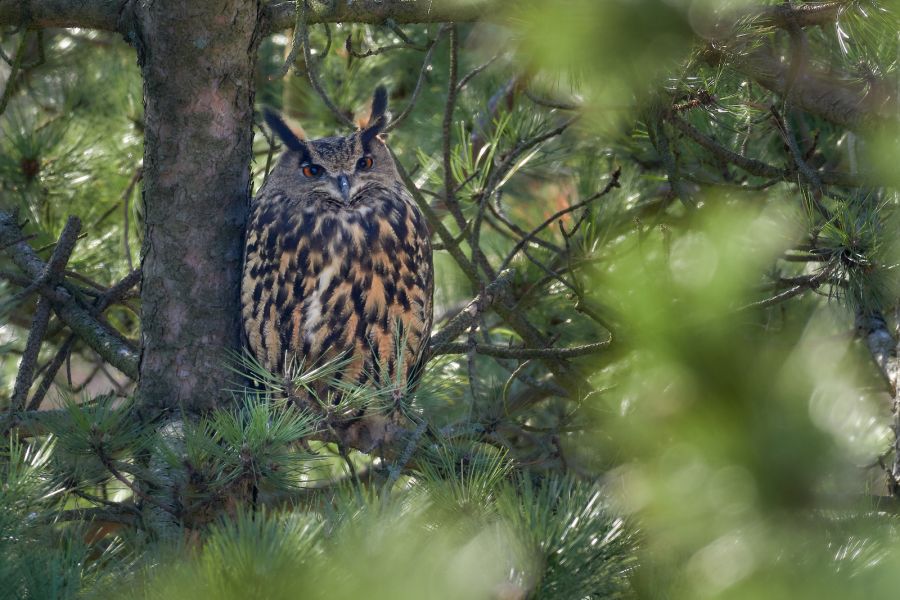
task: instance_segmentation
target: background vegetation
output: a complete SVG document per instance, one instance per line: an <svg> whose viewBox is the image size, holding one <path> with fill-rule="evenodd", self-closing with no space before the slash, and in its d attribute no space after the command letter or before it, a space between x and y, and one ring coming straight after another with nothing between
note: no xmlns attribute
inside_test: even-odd
<svg viewBox="0 0 900 600"><path fill-rule="evenodd" d="M481 18L445 24L312 24L318 2L290 13L295 28L262 39L256 69L257 103L279 108L311 137L334 135L365 119L371 92L379 82L389 87L395 124L388 141L433 229L437 283L432 354L421 385L402 402L408 434L367 454L345 443L330 427L359 406L387 410L385 390L354 390L348 401L313 416L279 401L285 383L237 355L220 353L234 376L222 384L230 400L211 411L155 411L133 393L141 323L138 285L147 224L142 199L144 124L141 78L132 49L113 33L84 29L3 29L0 116L0 276L2 287L0 595L12 598L138 597L153 598L772 598L889 597L900 586L897 361L898 3L885 1L753 2L573 0L567 3L505 2L476 7ZM257 190L279 149L259 124L254 128L252 182ZM115 358L76 325L84 312L126 353ZM333 374L333 366L297 371L294 386Z"/></svg>

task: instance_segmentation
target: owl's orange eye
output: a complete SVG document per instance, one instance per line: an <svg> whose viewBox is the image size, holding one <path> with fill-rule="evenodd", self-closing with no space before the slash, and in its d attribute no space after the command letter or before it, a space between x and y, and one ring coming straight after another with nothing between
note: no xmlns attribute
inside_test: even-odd
<svg viewBox="0 0 900 600"><path fill-rule="evenodd" d="M307 164L302 167L302 171L305 176L309 178L313 178L318 177L323 173L323 169L321 166L313 164Z"/></svg>
<svg viewBox="0 0 900 600"><path fill-rule="evenodd" d="M364 156L358 160L357 165L357 169L361 171L370 169L373 165L374 162L372 158L368 156Z"/></svg>

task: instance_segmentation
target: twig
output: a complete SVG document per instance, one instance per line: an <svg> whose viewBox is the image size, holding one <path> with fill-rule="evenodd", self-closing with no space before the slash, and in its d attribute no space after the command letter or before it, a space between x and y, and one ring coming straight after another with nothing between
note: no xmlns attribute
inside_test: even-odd
<svg viewBox="0 0 900 600"><path fill-rule="evenodd" d="M590 196L586 199L556 212L537 227L532 230L517 243L504 260L500 268L502 270L507 268L518 252L522 250L525 246L535 239L538 234L559 219L565 215L572 212L585 207L597 199L606 195L614 188L620 187L619 181L621 174L621 168L616 168L606 185L603 189Z"/></svg>
<svg viewBox="0 0 900 600"><path fill-rule="evenodd" d="M137 183L142 180L143 174L143 167L137 167L132 175L121 196L120 195L120 200L124 202L128 198L130 198ZM88 227L88 229L93 229L97 227L118 209L118 202L105 211L92 223Z"/></svg>
<svg viewBox="0 0 900 600"><path fill-rule="evenodd" d="M696 203L684 184L680 176L678 161L676 159L671 149L671 144L665 128L665 121L661 119L656 125L654 141L655 145L664 165L670 187L672 191L678 198L686 208L691 209L696 208Z"/></svg>
<svg viewBox="0 0 900 600"><path fill-rule="evenodd" d="M69 509L48 513L47 520L53 522L87 521L88 522L106 522L127 525L137 525L138 519L135 515L106 508L95 508L85 508Z"/></svg>
<svg viewBox="0 0 900 600"><path fill-rule="evenodd" d="M761 161L743 156L726 148L682 119L673 115L668 118L668 122L673 124L690 138L720 159L732 164L753 175L770 179L789 180L793 177L791 171L774 166ZM859 178L847 173L821 173L821 179L823 183L852 187L862 184Z"/></svg>
<svg viewBox="0 0 900 600"><path fill-rule="evenodd" d="M62 286L57 286L53 294L47 296L53 303L54 310L71 329L106 360L121 371L133 379L137 379L138 365L138 353L121 340L115 332L80 304L76 298ZM28 277L39 279L47 268L47 264L42 261L27 243L21 242L8 246L7 251L12 257L14 262ZM21 238L22 234L12 215L4 211L0 211L0 245Z"/></svg>
<svg viewBox="0 0 900 600"><path fill-rule="evenodd" d="M87 501L113 508L120 508L126 510L135 515L139 515L140 513L134 505L130 504L115 502L93 495L78 489L72 489L71 493Z"/></svg>
<svg viewBox="0 0 900 600"><path fill-rule="evenodd" d="M456 197L456 185L452 171L451 161L452 157L452 123L458 89L457 85L458 67L458 33L456 25L452 25L450 31L450 40L448 78L447 98L445 102L442 126L442 158L443 164L444 198L445 203L457 222L460 231L466 231L466 222L460 211Z"/></svg>
<svg viewBox="0 0 900 600"><path fill-rule="evenodd" d="M62 231L52 254L45 268L45 272L42 276L43 282L56 281L60 281L64 271L78 238L81 228L81 223L80 219L74 216L70 216Z"/></svg>
<svg viewBox="0 0 900 600"><path fill-rule="evenodd" d="M422 64L417 81L409 100L403 111L396 117L391 120L384 129L385 133L390 132L401 124L411 113L417 101L423 85L426 73L431 64L433 53L439 42L449 27L444 24L439 30L434 40L430 43Z"/></svg>
<svg viewBox="0 0 900 600"><path fill-rule="evenodd" d="M369 49L364 52L356 51L353 47L353 43L352 34L348 34L345 43L345 49L350 56L359 59L364 59L373 56L379 55L393 50L402 49L409 49L422 52L427 51L431 46L434 40L428 40L424 46L419 46L403 34L401 37L401 43L389 44L373 49ZM397 27L394 33L403 33Z"/></svg>
<svg viewBox="0 0 900 600"><path fill-rule="evenodd" d="M176 510L164 504L164 503L143 491L139 487L129 480L118 470L102 448L98 449L98 457L101 462L112 475L134 493L138 497L152 504L177 518L179 516Z"/></svg>
<svg viewBox="0 0 900 600"><path fill-rule="evenodd" d="M514 271L510 269L501 272L495 280L486 286L482 292L472 300L438 332L432 335L430 339L430 351L432 355L441 354L440 349L449 343L478 321L481 311L493 305L498 299L504 295L510 286Z"/></svg>
<svg viewBox="0 0 900 600"><path fill-rule="evenodd" d="M334 103L328 95L321 83L318 77L317 69L312 55L309 41L307 17L309 8L308 0L303 0L298 3L299 8L296 27L298 28L297 36L299 37L303 50L307 75L311 85L334 116L344 125L350 128L355 128L353 121L344 114Z"/></svg>
<svg viewBox="0 0 900 600"><path fill-rule="evenodd" d="M805 280L801 280L798 284L772 297L743 306L740 310L742 311L752 309L769 307L799 295L808 290L817 288L828 279L832 272L827 268L815 276Z"/></svg>
<svg viewBox="0 0 900 600"><path fill-rule="evenodd" d="M446 207L451 214L460 230L460 236L464 236L468 230L470 237L475 233L464 216L456 195L457 186L452 171L452 125L459 88L457 84L458 74L458 58L459 48L458 31L456 25L451 25L450 30L450 39L448 77L447 98L445 102L442 126L442 158L444 189L444 202ZM479 247L475 245L470 245L472 256L471 263L481 268L489 279L494 279L497 275ZM472 280L473 286L473 291L478 289L482 283L477 276ZM446 247L451 243L447 240L443 240ZM456 250L462 255L457 243Z"/></svg>
<svg viewBox="0 0 900 600"><path fill-rule="evenodd" d="M70 334L66 339L54 357L50 362L42 379L37 389L28 404L27 410L32 411L38 410L58 371L66 360L74 344L76 337L74 334Z"/></svg>
<svg viewBox="0 0 900 600"><path fill-rule="evenodd" d="M537 96L527 88L525 88L524 93L527 98L535 104L548 108L560 110L571 111L579 110L583 107L577 104L563 102L556 100L551 100Z"/></svg>
<svg viewBox="0 0 900 600"><path fill-rule="evenodd" d="M474 221L470 238L470 246L474 257L484 258L480 248L480 229L489 198L494 194L516 162L524 153L561 134L573 123L577 120L577 117L572 117L550 131L519 143L508 153L490 175L483 189L475 195L479 203L479 210ZM479 263L489 277L495 277L495 272L492 266L485 259ZM501 270L509 263L505 262Z"/></svg>
<svg viewBox="0 0 900 600"><path fill-rule="evenodd" d="M42 296L38 298L34 316L15 382L14 389L10 405L10 411L17 412L25 408L29 389L33 382L35 367L51 313L51 302L49 298ZM61 281L64 270L74 248L81 226L80 220L76 217L69 217L50 258L39 276L31 286L21 293L25 294L30 289L36 289L50 282Z"/></svg>
<svg viewBox="0 0 900 600"><path fill-rule="evenodd" d="M28 234L30 235L25 235L19 238L6 242L0 246L0 251L4 250L8 247L17 244L21 242L26 242L36 238L38 236L35 234Z"/></svg>
<svg viewBox="0 0 900 600"><path fill-rule="evenodd" d="M611 339L600 342L564 348L534 348L512 347L479 343L472 345L467 342L452 342L446 343L432 351L432 355L455 354L464 354L472 350L476 353L499 358L522 359L549 358L566 359L599 353L609 348L611 344Z"/></svg>
<svg viewBox="0 0 900 600"><path fill-rule="evenodd" d="M4 113L16 87L20 70L26 49L28 32L27 30L23 30L6 82L2 96L0 96L0 116Z"/></svg>
<svg viewBox="0 0 900 600"><path fill-rule="evenodd" d="M102 311L109 306L123 300L131 289L141 281L141 269L133 270L121 280L109 288L99 297L95 303L95 307L98 311Z"/></svg>
<svg viewBox="0 0 900 600"><path fill-rule="evenodd" d="M528 232L523 229L505 215L500 202L501 193L495 194L495 201L488 204L488 209L492 216L509 229L509 232L502 232L506 237L518 240L528 235ZM532 242L552 252L561 253L563 249L539 237L534 237ZM491 222L486 216L486 221ZM502 231L498 227L497 231Z"/></svg>
<svg viewBox="0 0 900 600"><path fill-rule="evenodd" d="M486 69L497 60L498 60L503 53L498 53L484 63L472 69L471 71L461 78L457 84L456 89L457 93L463 90L470 81L475 77Z"/></svg>
<svg viewBox="0 0 900 600"><path fill-rule="evenodd" d="M9 408L11 414L25 409L28 393L33 381L35 367L42 342L51 313L50 301L41 295L38 300L24 351L20 363Z"/></svg>
<svg viewBox="0 0 900 600"><path fill-rule="evenodd" d="M436 233L443 243L445 249L452 257L473 286L479 286L481 282L477 269L469 260L454 241L454 237L435 213L431 206L424 198L395 154L391 151L400 177L406 187L410 192L419 209L423 212L431 228L432 232Z"/></svg>

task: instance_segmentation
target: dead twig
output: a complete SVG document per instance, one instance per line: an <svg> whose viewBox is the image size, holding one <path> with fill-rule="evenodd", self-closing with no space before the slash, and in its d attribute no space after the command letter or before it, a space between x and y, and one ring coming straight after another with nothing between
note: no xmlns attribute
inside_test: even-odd
<svg viewBox="0 0 900 600"><path fill-rule="evenodd" d="M449 26L443 25L439 30L435 38L429 45L426 53L414 88L406 107L401 111L399 115L391 120L384 129L385 134L390 132L404 122L411 113L415 106L422 89L425 77L432 60L433 52Z"/></svg>
<svg viewBox="0 0 900 600"><path fill-rule="evenodd" d="M468 342L452 342L444 344L433 351L433 355L452 354L465 354L471 351L475 353L498 358L521 359L551 358L562 359L567 359L599 353L609 348L612 340L605 341L564 348L531 348L506 346L478 343L472 344Z"/></svg>
<svg viewBox="0 0 900 600"><path fill-rule="evenodd" d="M611 175L609 180L604 188L582 201L565 208L558 211L524 236L514 247L507 256L500 267L501 270L507 268L518 252L527 246L542 231L567 214L586 207L596 200L608 194L611 190L620 186L619 181L621 174L621 168L617 168Z"/></svg>

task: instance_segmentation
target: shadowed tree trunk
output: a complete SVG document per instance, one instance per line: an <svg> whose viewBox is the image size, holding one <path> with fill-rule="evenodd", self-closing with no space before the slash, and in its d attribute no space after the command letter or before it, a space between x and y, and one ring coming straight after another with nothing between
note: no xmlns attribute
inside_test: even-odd
<svg viewBox="0 0 900 600"><path fill-rule="evenodd" d="M226 377L226 350L239 348L239 277L249 189L257 32L260 4L238 0L207 4L186 0L165 0L135 4L133 39L143 76L146 126L144 168L145 238L142 254L142 347L138 396L144 408L207 409L220 402Z"/></svg>

